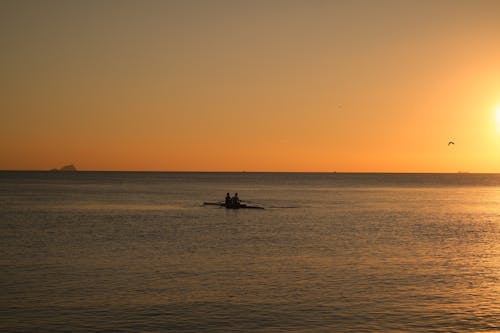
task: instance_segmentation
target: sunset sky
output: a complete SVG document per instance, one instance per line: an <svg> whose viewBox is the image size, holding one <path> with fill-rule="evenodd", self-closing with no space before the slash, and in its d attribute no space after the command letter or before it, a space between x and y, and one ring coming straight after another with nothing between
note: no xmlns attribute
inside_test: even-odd
<svg viewBox="0 0 500 333"><path fill-rule="evenodd" d="M500 1L472 0L319 1L310 0L188 1L7 1L0 2L0 169L44 170L71 164L82 170L237 171L440 172L500 172L500 117L495 116L500 110Z"/></svg>

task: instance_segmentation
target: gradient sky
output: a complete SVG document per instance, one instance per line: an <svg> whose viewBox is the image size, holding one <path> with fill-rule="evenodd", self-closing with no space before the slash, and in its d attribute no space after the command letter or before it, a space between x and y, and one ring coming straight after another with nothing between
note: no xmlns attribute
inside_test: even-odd
<svg viewBox="0 0 500 333"><path fill-rule="evenodd" d="M500 124L494 115L500 104L500 1L420 0L288 1L203 1L16 1L0 0L0 169L49 169L72 163L82 170L291 171L386 172L500 172ZM448 146L450 139L457 144Z"/></svg>

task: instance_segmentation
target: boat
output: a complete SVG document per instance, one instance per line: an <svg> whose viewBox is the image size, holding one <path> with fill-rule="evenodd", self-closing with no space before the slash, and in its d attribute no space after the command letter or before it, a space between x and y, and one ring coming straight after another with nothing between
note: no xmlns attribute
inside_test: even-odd
<svg viewBox="0 0 500 333"><path fill-rule="evenodd" d="M264 209L264 207L251 205L245 204L241 204L237 206L226 206L225 203L221 202L204 202L203 205L206 206L215 206L224 207L227 209Z"/></svg>

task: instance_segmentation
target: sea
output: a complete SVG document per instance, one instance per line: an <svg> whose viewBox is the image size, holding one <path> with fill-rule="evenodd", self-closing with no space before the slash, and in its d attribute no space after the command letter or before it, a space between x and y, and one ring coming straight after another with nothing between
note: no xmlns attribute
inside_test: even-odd
<svg viewBox="0 0 500 333"><path fill-rule="evenodd" d="M123 172L27 172L1 171L0 176L0 332L500 332L500 174L273 173ZM241 200L266 209L227 209L202 203L223 201L227 192L238 193Z"/></svg>

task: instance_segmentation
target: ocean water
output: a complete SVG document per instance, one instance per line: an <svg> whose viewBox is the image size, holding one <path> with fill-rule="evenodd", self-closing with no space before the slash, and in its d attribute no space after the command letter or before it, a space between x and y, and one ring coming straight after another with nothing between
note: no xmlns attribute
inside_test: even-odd
<svg viewBox="0 0 500 333"><path fill-rule="evenodd" d="M500 174L369 174L243 173L0 172L0 332L93 332L98 331L139 332L500 332ZM226 192L238 192L241 199L267 208L263 210L232 210L211 206L202 206L203 201L222 201Z"/></svg>

